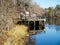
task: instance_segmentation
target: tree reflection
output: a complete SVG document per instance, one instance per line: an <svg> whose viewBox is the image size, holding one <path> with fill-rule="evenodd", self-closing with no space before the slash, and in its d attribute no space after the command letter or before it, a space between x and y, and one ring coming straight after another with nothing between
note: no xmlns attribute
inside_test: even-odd
<svg viewBox="0 0 60 45"><path fill-rule="evenodd" d="M51 25L52 24L56 25L60 25L60 18L55 18L57 19L51 18L49 19L47 19L47 23Z"/></svg>
<svg viewBox="0 0 60 45"><path fill-rule="evenodd" d="M57 31L60 31L60 26L51 24L50 25L48 24L47 26L47 23L45 27L47 28L48 26L49 29L53 29Z"/></svg>
<svg viewBox="0 0 60 45"><path fill-rule="evenodd" d="M27 40L28 40L26 44L27 45L35 45L35 38L34 38L30 36L29 36Z"/></svg>

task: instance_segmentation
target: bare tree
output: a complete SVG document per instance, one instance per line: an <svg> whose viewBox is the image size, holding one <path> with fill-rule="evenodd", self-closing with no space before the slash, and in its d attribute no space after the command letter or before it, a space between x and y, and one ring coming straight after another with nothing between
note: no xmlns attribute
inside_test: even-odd
<svg viewBox="0 0 60 45"><path fill-rule="evenodd" d="M29 7L31 0L0 0L0 30L4 30L2 29L8 30L14 26L17 20L17 19L19 16L21 12L25 12L28 7Z"/></svg>

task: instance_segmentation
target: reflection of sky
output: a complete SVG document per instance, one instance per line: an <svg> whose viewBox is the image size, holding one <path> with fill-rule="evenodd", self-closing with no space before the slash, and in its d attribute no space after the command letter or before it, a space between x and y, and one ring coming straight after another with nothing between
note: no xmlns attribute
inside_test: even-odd
<svg viewBox="0 0 60 45"><path fill-rule="evenodd" d="M60 45L60 30L59 33L57 30L56 32L56 27L60 28L60 26L50 25L47 24L46 27L46 33L41 33L34 36L33 36L36 40L36 45Z"/></svg>
<svg viewBox="0 0 60 45"><path fill-rule="evenodd" d="M54 7L58 4L60 4L60 0L33 0L33 2L37 2L37 5L38 3L41 7L46 8L50 6L50 7Z"/></svg>

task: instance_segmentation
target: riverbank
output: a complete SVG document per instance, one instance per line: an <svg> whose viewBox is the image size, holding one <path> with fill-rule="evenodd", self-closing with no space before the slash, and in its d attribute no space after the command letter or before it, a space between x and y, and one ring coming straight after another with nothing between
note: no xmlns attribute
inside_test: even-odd
<svg viewBox="0 0 60 45"><path fill-rule="evenodd" d="M25 45L25 40L28 33L27 31L28 29L29 28L23 25L16 25L15 27L8 31L6 30L0 31L1 32L0 35L0 45Z"/></svg>

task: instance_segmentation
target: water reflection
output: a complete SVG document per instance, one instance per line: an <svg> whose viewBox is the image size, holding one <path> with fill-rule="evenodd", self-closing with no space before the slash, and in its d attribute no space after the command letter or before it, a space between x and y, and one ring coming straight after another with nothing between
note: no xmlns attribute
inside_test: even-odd
<svg viewBox="0 0 60 45"><path fill-rule="evenodd" d="M60 45L60 26L52 25L46 24L45 26L46 30L45 34L44 32L42 32L33 36L30 37L33 37L35 40L35 45Z"/></svg>
<svg viewBox="0 0 60 45"><path fill-rule="evenodd" d="M54 25L45 24L47 25L44 27L48 27L49 29L53 29L57 31L60 31L60 26Z"/></svg>
<svg viewBox="0 0 60 45"><path fill-rule="evenodd" d="M53 18L49 18L45 19L47 20L47 23L51 24L60 25L60 18L56 18L52 17Z"/></svg>
<svg viewBox="0 0 60 45"><path fill-rule="evenodd" d="M35 38L34 38L30 36L29 38L28 36L28 40L26 44L27 45L35 45L35 40L36 42Z"/></svg>

